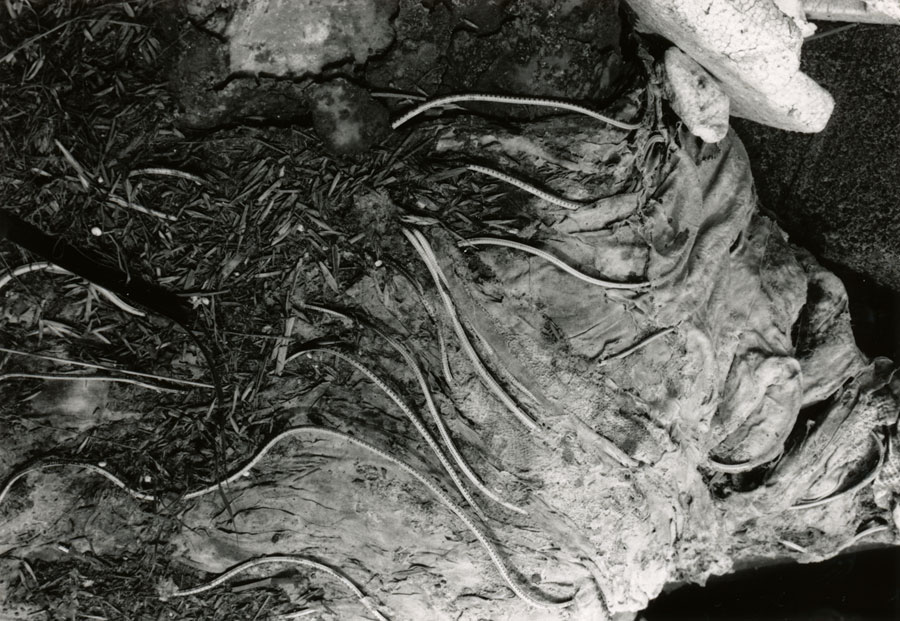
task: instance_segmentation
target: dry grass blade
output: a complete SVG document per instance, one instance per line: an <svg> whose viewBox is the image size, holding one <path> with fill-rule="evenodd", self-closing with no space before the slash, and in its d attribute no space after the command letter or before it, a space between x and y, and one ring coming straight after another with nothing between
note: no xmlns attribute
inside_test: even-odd
<svg viewBox="0 0 900 621"><path fill-rule="evenodd" d="M66 160L76 173L79 180L84 190L87 190L92 186L86 176L84 169L78 161L74 157L58 140L54 139L54 143L63 155Z"/></svg>
<svg viewBox="0 0 900 621"><path fill-rule="evenodd" d="M178 220L177 216L165 213L155 209L145 207L130 200L126 200L114 195L108 195L107 200L113 205L128 209L164 220L173 222Z"/></svg>
<svg viewBox="0 0 900 621"><path fill-rule="evenodd" d="M882 532L889 532L893 529L886 525L875 525L858 533L843 543L838 547L838 551L854 546L862 540L869 537Z"/></svg>
<svg viewBox="0 0 900 621"><path fill-rule="evenodd" d="M174 169L164 168L144 168L132 170L128 173L128 177L145 175L154 176L166 176L180 178L191 181L199 185L204 185L205 181L197 175Z"/></svg>
<svg viewBox="0 0 900 621"><path fill-rule="evenodd" d="M81 21L85 21L89 18L74 18L63 22L41 33L30 38L8 52L2 57L0 57L0 64L11 62L18 53L60 30L64 29L73 24Z"/></svg>
<svg viewBox="0 0 900 621"><path fill-rule="evenodd" d="M47 271L57 274L74 276L75 275L63 268L48 262L36 262L29 264L19 266L0 278L0 290L2 290L11 280L36 271ZM120 309L127 313L141 317L147 314L125 302L115 294L105 288L91 284L100 294Z"/></svg>
<svg viewBox="0 0 900 621"><path fill-rule="evenodd" d="M206 383L176 378L172 378L158 375L105 366L41 354L36 354L3 347L0 347L0 352L16 355L35 358L53 362L123 374L177 384L207 389L213 389L214 385Z"/></svg>
<svg viewBox="0 0 900 621"><path fill-rule="evenodd" d="M9 379L38 379L48 381L76 381L95 382L99 381L129 384L159 392L176 393L183 392L183 389L173 388L161 386L128 378L111 376L90 376L68 375L55 375L12 372L0 374L0 382Z"/></svg>
<svg viewBox="0 0 900 621"><path fill-rule="evenodd" d="M613 361L622 359L636 352L668 334L672 333L675 329L674 325L660 330L650 335L629 347L600 361L597 365L602 366Z"/></svg>

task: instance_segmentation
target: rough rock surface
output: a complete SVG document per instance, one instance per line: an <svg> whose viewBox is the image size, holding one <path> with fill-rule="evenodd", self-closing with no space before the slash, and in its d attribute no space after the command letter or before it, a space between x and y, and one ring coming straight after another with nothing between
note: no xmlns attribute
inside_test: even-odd
<svg viewBox="0 0 900 621"><path fill-rule="evenodd" d="M730 101L716 81L706 70L677 48L673 47L667 50L664 58L667 93L672 108L693 134L708 143L718 142L724 138L729 128Z"/></svg>
<svg viewBox="0 0 900 621"><path fill-rule="evenodd" d="M231 72L265 73L281 76L302 76L318 74L327 66L348 61L363 63L372 55L384 50L393 40L393 30L390 23L391 15L396 11L396 0L332 0L328 2L317 0L256 0L239 4L227 28Z"/></svg>
<svg viewBox="0 0 900 621"><path fill-rule="evenodd" d="M246 80L229 80L227 51L218 38L188 26L180 42L180 55L169 76L171 87L179 99L181 107L177 120L180 126L190 129L208 129L251 117L262 118L278 122L298 121L308 114L307 85L284 81L267 80L259 83Z"/></svg>
<svg viewBox="0 0 900 621"><path fill-rule="evenodd" d="M671 41L718 79L731 100L731 114L767 125L798 132L819 132L825 127L834 105L830 95L799 69L802 33L792 18L784 14L772 0L717 0L707 3L685 2L678 0L630 0L629 4L639 17L638 28L659 34Z"/></svg>
<svg viewBox="0 0 900 621"><path fill-rule="evenodd" d="M592 0L511 3L476 1L433 4L430 8L415 0L402 0L395 23L398 44L382 57L373 60L366 72L368 82L377 87L411 91L422 89L432 93L473 91L517 93L603 101L611 98L625 69L619 50L621 31L617 2L599 2Z"/></svg>
<svg viewBox="0 0 900 621"><path fill-rule="evenodd" d="M805 48L804 69L836 96L834 120L820 135L803 137L739 121L736 127L746 143L764 207L774 213L783 228L797 241L815 254L900 293L900 210L896 198L900 193L900 179L896 165L900 158L900 80L895 61L900 55L900 29L888 26L865 25L808 44Z"/></svg>
<svg viewBox="0 0 900 621"><path fill-rule="evenodd" d="M170 81L183 109L178 122L189 129L206 129L250 118L281 123L302 121L312 113L311 96L320 104L322 94L347 90L334 84L312 89L313 85L344 78L361 87L411 92L459 92L469 90L551 96L591 101L600 106L610 103L626 89L632 72L620 53L621 26L618 2L585 0L538 3L497 3L481 0L457 3L431 3L409 0L390 3L356 0L335 3L266 1L241 3L234 0L189 0L185 10L195 25L183 34L180 58ZM357 147L371 145L379 134L378 121L385 114L370 101L358 107L359 97L345 98L349 117L362 118L371 112L376 122ZM347 137L346 128L324 120L318 105L316 127L325 141L335 146ZM513 112L514 116L534 117L536 109L528 108Z"/></svg>
<svg viewBox="0 0 900 621"><path fill-rule="evenodd" d="M894 0L804 0L803 7L809 19L892 24L900 24L900 3Z"/></svg>

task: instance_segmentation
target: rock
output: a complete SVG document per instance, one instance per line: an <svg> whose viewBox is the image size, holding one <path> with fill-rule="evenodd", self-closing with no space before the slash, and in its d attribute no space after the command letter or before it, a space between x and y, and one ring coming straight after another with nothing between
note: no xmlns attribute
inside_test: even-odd
<svg viewBox="0 0 900 621"><path fill-rule="evenodd" d="M108 382L80 380L81 381L69 381L49 382L30 404L37 418L42 418L45 423L65 428L82 430L97 425L99 419L104 418L103 413L107 405L109 386Z"/></svg>
<svg viewBox="0 0 900 621"><path fill-rule="evenodd" d="M665 52L665 64L667 92L672 108L694 135L709 143L720 142L725 136L729 127L730 102L714 78L704 69L677 48L672 46Z"/></svg>
<svg viewBox="0 0 900 621"><path fill-rule="evenodd" d="M387 110L372 98L367 91L342 79L339 79L316 87L311 96L311 104L315 129L329 150L337 154L362 153L390 132L389 116Z"/></svg>
<svg viewBox="0 0 900 621"><path fill-rule="evenodd" d="M791 134L739 121L735 125L748 148L762 203L775 214L784 230L818 257L837 264L884 287L900 293L900 207L896 198L900 193L900 177L897 173L897 163L900 159L900 79L895 63L900 54L900 29L890 26L863 26L807 44L804 55L805 68L811 76L834 93L837 101L833 120L823 132L813 137ZM877 338L883 342L890 338L882 332Z"/></svg>
<svg viewBox="0 0 900 621"><path fill-rule="evenodd" d="M611 90L623 67L622 59L616 51L621 30L616 2L593 2L589 0L578 0L574 2L521 3L494 37L483 37L480 32L461 31L454 39L448 54L450 61L446 78L458 81L457 89L493 92L505 92L586 100L599 99Z"/></svg>
<svg viewBox="0 0 900 621"><path fill-rule="evenodd" d="M895 0L864 0L864 2L866 9L874 13L879 13L893 20L892 23L900 23L900 4Z"/></svg>
<svg viewBox="0 0 900 621"><path fill-rule="evenodd" d="M181 52L178 60L170 75L169 82L182 108L176 120L180 127L191 129L208 129L250 117L263 118L281 121L299 120L309 112L305 85L283 80L262 79L258 81L237 79L225 81L229 78L227 47L216 38L192 27L187 27L181 40Z"/></svg>
<svg viewBox="0 0 900 621"><path fill-rule="evenodd" d="M240 4L228 28L231 71L236 72L266 73L281 76L302 76L319 74L327 66L348 61L361 65L372 55L386 49L393 40L393 30L390 24L390 18L397 8L396 0L332 0L326 3L319 0L255 0Z"/></svg>
<svg viewBox="0 0 900 621"><path fill-rule="evenodd" d="M808 19L893 24L900 24L900 3L894 0L804 0L803 7Z"/></svg>
<svg viewBox="0 0 900 621"><path fill-rule="evenodd" d="M312 95L313 83L346 76L366 88L431 93L473 91L516 93L586 100L602 106L618 98L630 73L620 51L621 23L617 2L594 0L555 0L544 3L514 3L477 0L449 3L412 0L335 0L330 2L273 0L185 0L185 11L195 26L187 31L172 82L184 110L178 119L183 128L206 129L248 118L286 122L306 120ZM535 108L480 105L474 108L528 119L539 113ZM320 109L316 122L323 135L339 136L324 126L330 123ZM357 151L376 141L375 134L363 137L346 151ZM305 78L309 81L275 80L271 76ZM345 152L337 142L328 147L335 153ZM377 127L382 113L375 112L376 123L359 126Z"/></svg>
<svg viewBox="0 0 900 621"><path fill-rule="evenodd" d="M780 11L792 19L801 32L804 38L808 37L815 33L817 29L816 25L808 21L804 7L801 0L773 0Z"/></svg>
<svg viewBox="0 0 900 621"><path fill-rule="evenodd" d="M208 129L251 117L284 123L309 119L311 81L300 82L271 78L317 76L345 63L362 64L373 54L383 51L394 39L391 17L397 7L396 1L338 0L323 3L315 0L262 0L247 2L232 0L187 0L184 11L197 26L187 28L182 39L181 53L169 80L184 110L178 117L179 125L191 129ZM373 114L371 127L377 127L382 114L371 101L369 107L358 110ZM356 144L371 144L379 133L365 130ZM342 152L338 144L333 144L335 152ZM320 114L318 124L327 123ZM255 74L253 79L247 79L247 73Z"/></svg>
<svg viewBox="0 0 900 621"><path fill-rule="evenodd" d="M398 43L377 59L372 59L366 69L366 80L375 87L411 91L423 90L430 93L485 92L547 96L602 102L610 101L620 94L628 68L620 53L621 25L617 2L592 0L533 2L488 2L483 0L447 3L435 2L430 10L417 0L401 0L398 14L394 22ZM536 109L518 110L505 106L499 109L504 116L534 116Z"/></svg>
<svg viewBox="0 0 900 621"><path fill-rule="evenodd" d="M832 112L833 102L831 95L798 69L802 32L793 19L782 12L772 0L717 0L701 3L678 0L628 0L640 20L638 26L642 30L659 34L671 41L718 79L731 101L731 114L767 125L798 132L818 132L824 128Z"/></svg>
<svg viewBox="0 0 900 621"><path fill-rule="evenodd" d="M235 0L182 0L182 7L188 19L208 32L224 37L231 15L234 11Z"/></svg>

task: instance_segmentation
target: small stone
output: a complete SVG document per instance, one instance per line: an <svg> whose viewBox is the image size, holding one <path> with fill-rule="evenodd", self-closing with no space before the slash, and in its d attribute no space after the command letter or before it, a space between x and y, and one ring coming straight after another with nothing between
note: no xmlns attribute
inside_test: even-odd
<svg viewBox="0 0 900 621"><path fill-rule="evenodd" d="M708 143L716 143L724 138L729 128L730 100L720 87L717 81L701 66L676 47L671 47L665 52L666 89L672 108L692 133Z"/></svg>
<svg viewBox="0 0 900 621"><path fill-rule="evenodd" d="M386 109L371 97L368 92L342 79L338 79L317 87L310 97L314 125L318 134L330 151L342 155L364 152L386 135L389 130L389 115Z"/></svg>

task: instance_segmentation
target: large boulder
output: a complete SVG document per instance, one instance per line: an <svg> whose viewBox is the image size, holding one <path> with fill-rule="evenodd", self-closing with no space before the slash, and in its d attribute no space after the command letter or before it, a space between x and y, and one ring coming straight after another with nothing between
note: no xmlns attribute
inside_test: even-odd
<svg viewBox="0 0 900 621"><path fill-rule="evenodd" d="M667 38L716 77L731 100L731 114L771 126L799 132L819 132L826 126L833 107L833 100L826 91L800 70L800 50L803 40L802 20L784 13L774 0L714 0L710 2L685 2L681 0L628 0L639 19L638 28Z"/></svg>

